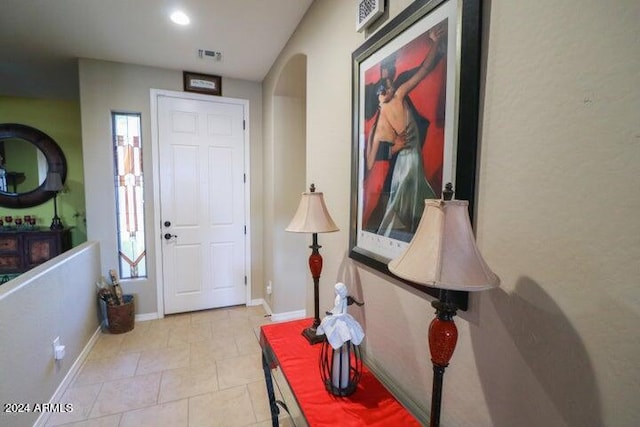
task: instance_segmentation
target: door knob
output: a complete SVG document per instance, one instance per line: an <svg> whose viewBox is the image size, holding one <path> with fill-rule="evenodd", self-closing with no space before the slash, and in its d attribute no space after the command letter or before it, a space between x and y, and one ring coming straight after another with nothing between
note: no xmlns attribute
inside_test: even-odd
<svg viewBox="0 0 640 427"><path fill-rule="evenodd" d="M177 237L177 235L173 235L169 233L165 233L167 234L164 234L164 238L167 240L169 240L174 237Z"/></svg>

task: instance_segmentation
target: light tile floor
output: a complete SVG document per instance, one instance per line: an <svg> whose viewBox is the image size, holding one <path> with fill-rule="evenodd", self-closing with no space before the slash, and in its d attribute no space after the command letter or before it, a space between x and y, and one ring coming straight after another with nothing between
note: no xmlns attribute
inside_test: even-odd
<svg viewBox="0 0 640 427"><path fill-rule="evenodd" d="M267 427L271 425L269 408L261 362L261 351L256 333L260 325L270 322L262 307L239 306L168 316L163 319L136 323L132 331L118 335L103 333L90 352L85 363L62 396L60 403L73 403L73 412L52 414L45 426L109 427L148 426L174 427L243 426Z"/></svg>

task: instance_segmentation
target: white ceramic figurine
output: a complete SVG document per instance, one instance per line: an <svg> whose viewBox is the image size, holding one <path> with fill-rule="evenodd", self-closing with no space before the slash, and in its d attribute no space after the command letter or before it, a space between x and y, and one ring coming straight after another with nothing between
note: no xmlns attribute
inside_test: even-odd
<svg viewBox="0 0 640 427"><path fill-rule="evenodd" d="M339 282L335 286L335 290L336 296L333 308L321 322L316 331L318 335L326 334L328 341L334 349L341 347L345 342L350 341L355 345L359 345L362 341L364 337L364 331L360 325L351 315L347 313L348 298L347 293L347 288L344 283Z"/></svg>

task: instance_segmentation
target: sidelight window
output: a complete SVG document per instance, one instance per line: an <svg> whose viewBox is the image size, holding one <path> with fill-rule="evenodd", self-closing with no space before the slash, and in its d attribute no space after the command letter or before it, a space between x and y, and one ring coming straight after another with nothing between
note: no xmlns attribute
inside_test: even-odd
<svg viewBox="0 0 640 427"><path fill-rule="evenodd" d="M141 115L133 113L119 113L113 112L112 118L115 171L115 184L118 236L118 256L120 277L124 279L143 277L147 277L144 217L144 202L141 129Z"/></svg>

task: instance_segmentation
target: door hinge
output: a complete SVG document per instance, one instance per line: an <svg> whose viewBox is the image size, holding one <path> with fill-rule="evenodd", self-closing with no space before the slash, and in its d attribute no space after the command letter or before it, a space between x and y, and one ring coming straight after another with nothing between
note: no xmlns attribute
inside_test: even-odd
<svg viewBox="0 0 640 427"><path fill-rule="evenodd" d="M247 277L245 274L244 279L244 283L246 287L247 284Z"/></svg>
<svg viewBox="0 0 640 427"><path fill-rule="evenodd" d="M247 227L248 226L244 225L244 233L246 236L247 232Z"/></svg>
<svg viewBox="0 0 640 427"><path fill-rule="evenodd" d="M246 130L246 122L243 118L243 130Z"/></svg>
<svg viewBox="0 0 640 427"><path fill-rule="evenodd" d="M246 183L246 173L244 173L243 176L243 182Z"/></svg>

